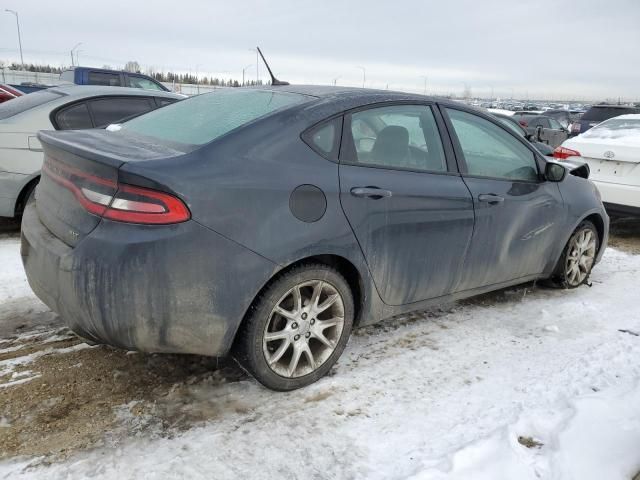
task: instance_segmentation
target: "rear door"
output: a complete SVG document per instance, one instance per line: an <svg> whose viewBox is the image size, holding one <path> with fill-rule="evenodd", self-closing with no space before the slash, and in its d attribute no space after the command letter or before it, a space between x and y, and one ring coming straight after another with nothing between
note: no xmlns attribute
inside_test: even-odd
<svg viewBox="0 0 640 480"><path fill-rule="evenodd" d="M461 290L496 284L542 273L550 260L549 252L556 250L556 244L565 215L558 184L544 181L540 175L535 154L524 141L497 124L475 114L450 107L443 109L464 180L472 194L475 207L476 223L461 283Z"/></svg>
<svg viewBox="0 0 640 480"><path fill-rule="evenodd" d="M443 141L441 135L444 128L440 114L429 105L412 105L403 104L370 107L345 115L340 158L340 196L342 206L362 250L379 293L384 302L390 305L406 304L447 294L456 289L473 229L474 218L472 197L456 169L451 144Z"/></svg>

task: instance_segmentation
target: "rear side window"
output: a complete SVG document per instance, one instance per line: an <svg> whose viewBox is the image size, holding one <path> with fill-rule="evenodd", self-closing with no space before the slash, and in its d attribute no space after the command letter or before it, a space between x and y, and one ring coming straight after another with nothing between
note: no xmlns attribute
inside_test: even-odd
<svg viewBox="0 0 640 480"><path fill-rule="evenodd" d="M120 122L129 118L135 116L148 112L155 108L152 98L130 97L117 97L115 98L105 98L91 101L90 106L96 126L100 128L105 127L111 124Z"/></svg>
<svg viewBox="0 0 640 480"><path fill-rule="evenodd" d="M3 102L0 106L0 120L5 119L24 112L33 108L58 99L64 95L50 90L43 90L43 91L32 93L15 98L8 102Z"/></svg>
<svg viewBox="0 0 640 480"><path fill-rule="evenodd" d="M99 72L89 72L89 84L93 85L112 86L121 86L120 76L119 74Z"/></svg>
<svg viewBox="0 0 640 480"><path fill-rule="evenodd" d="M351 133L353 142L354 158L348 161L363 166L375 166L396 169L405 169L421 171L446 171L446 166L444 152L436 122L430 107L421 105L395 105L393 106L374 108L353 113L351 117Z"/></svg>
<svg viewBox="0 0 640 480"><path fill-rule="evenodd" d="M312 128L304 133L302 138L314 151L326 158L333 161L337 161L338 157L339 142L342 125L342 117L338 117L322 123Z"/></svg>
<svg viewBox="0 0 640 480"><path fill-rule="evenodd" d="M196 146L208 143L232 130L280 109L307 101L308 97L304 95L263 90L221 89L210 93L195 96L154 111L123 124L122 130L179 144Z"/></svg>
<svg viewBox="0 0 640 480"><path fill-rule="evenodd" d="M87 105L84 103L79 103L63 109L56 114L55 121L59 130L81 129L92 128L93 126Z"/></svg>
<svg viewBox="0 0 640 480"><path fill-rule="evenodd" d="M608 119L622 115L627 114L633 114L640 113L640 109L633 108L631 107L627 108L621 107L592 107L582 116L581 120L595 122L593 121L601 122Z"/></svg>

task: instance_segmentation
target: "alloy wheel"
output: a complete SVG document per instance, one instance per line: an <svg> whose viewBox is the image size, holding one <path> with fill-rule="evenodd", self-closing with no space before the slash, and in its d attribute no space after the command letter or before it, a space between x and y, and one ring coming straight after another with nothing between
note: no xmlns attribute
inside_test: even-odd
<svg viewBox="0 0 640 480"><path fill-rule="evenodd" d="M581 284L588 276L594 263L597 247L596 236L594 232L590 229L585 228L576 235L566 258L566 279L570 286L576 286Z"/></svg>
<svg viewBox="0 0 640 480"><path fill-rule="evenodd" d="M343 299L337 289L327 281L313 280L297 284L282 296L270 313L263 336L263 352L269 368L278 375L289 378L301 377L318 369L334 352L342 334L345 320L345 308Z"/></svg>

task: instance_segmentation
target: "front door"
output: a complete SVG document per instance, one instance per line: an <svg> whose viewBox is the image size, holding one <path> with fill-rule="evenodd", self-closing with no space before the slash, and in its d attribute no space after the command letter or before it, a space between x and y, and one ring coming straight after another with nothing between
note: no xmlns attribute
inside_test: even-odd
<svg viewBox="0 0 640 480"><path fill-rule="evenodd" d="M446 112L449 119L456 154L460 161L464 180L472 194L475 207L476 221L472 240L460 286L462 290L496 284L542 273L548 265L550 251L555 251L559 233L564 217L563 204L557 183L545 182L540 175L535 155L525 142L502 127L477 115L459 110L446 108Z"/></svg>
<svg viewBox="0 0 640 480"><path fill-rule="evenodd" d="M340 174L341 204L363 252L375 284L384 302L390 305L402 305L447 294L456 289L473 229L473 203L468 190L459 174L453 171L453 157L448 164L440 134L444 126L439 114L426 105L393 105L362 110L346 116L340 158Z"/></svg>

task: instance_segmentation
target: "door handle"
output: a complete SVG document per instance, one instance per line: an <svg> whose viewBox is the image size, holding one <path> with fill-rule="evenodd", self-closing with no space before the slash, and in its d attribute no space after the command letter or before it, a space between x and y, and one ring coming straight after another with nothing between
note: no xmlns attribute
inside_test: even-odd
<svg viewBox="0 0 640 480"><path fill-rule="evenodd" d="M377 187L353 187L350 191L353 196L360 197L366 197L374 199L379 199L393 196L390 190L381 189Z"/></svg>
<svg viewBox="0 0 640 480"><path fill-rule="evenodd" d="M490 204L496 204L504 202L504 197L498 195L492 194L481 194L478 196L478 200L482 202L486 202Z"/></svg>

